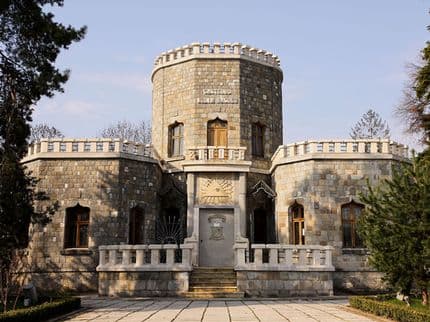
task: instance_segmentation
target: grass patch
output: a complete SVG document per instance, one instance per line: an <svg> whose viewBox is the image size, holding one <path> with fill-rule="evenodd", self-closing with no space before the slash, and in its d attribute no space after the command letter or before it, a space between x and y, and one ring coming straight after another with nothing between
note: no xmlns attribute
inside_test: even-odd
<svg viewBox="0 0 430 322"><path fill-rule="evenodd" d="M422 305L422 301L421 298L413 298L411 299L410 300L410 308L420 312L429 313L430 315L430 306L426 305ZM390 298L392 299L388 299L387 302L396 305L403 307L408 307L406 303L395 298Z"/></svg>
<svg viewBox="0 0 430 322"><path fill-rule="evenodd" d="M23 322L30 321L34 322L39 321L45 321L51 318L68 313L80 308L80 298L68 297L69 298L56 299L51 302L46 302L42 304L26 308L22 308L11 311L4 313L0 313L0 322Z"/></svg>
<svg viewBox="0 0 430 322"><path fill-rule="evenodd" d="M351 307L380 316L381 316L402 322L426 322L430 321L430 309L427 307L422 305L419 299L415 298L411 300L411 305L409 308L405 303L390 296L377 296L369 297L361 296L352 296L349 300Z"/></svg>

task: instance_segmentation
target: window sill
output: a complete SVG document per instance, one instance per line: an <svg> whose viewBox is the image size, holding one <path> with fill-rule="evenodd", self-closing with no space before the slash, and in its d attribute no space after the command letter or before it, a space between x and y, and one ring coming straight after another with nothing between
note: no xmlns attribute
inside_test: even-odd
<svg viewBox="0 0 430 322"><path fill-rule="evenodd" d="M181 155L182 156L174 156L166 158L165 161L169 162L174 161L176 161L185 160L185 156Z"/></svg>
<svg viewBox="0 0 430 322"><path fill-rule="evenodd" d="M60 251L60 254L66 256L88 256L93 254L93 251L87 248L68 248Z"/></svg>
<svg viewBox="0 0 430 322"><path fill-rule="evenodd" d="M369 250L366 248L342 248L342 255L367 255L369 254Z"/></svg>

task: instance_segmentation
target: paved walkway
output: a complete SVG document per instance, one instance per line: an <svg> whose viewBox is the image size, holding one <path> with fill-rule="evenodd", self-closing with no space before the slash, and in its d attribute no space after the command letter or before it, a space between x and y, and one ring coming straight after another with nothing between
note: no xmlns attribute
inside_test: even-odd
<svg viewBox="0 0 430 322"><path fill-rule="evenodd" d="M236 300L209 300L165 299L110 299L93 297L82 299L82 305L85 309L78 313L70 316L60 321L95 321L106 322L121 321L128 322L155 321L159 322L168 321L195 322L200 321L214 322L233 321L244 322L265 321L270 322L285 321L296 322L325 321L329 322L344 321L362 322L367 321L375 321L364 316L352 313L344 309L347 304L347 300L321 300L316 301L308 300L260 300L256 299Z"/></svg>

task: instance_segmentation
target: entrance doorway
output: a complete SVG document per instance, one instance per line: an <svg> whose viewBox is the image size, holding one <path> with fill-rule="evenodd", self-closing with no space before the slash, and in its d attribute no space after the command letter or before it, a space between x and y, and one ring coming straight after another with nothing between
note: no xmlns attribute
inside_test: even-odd
<svg viewBox="0 0 430 322"><path fill-rule="evenodd" d="M138 206L136 206L130 210L129 225L129 244L133 245L134 244L143 244L144 242L144 213L143 209Z"/></svg>
<svg viewBox="0 0 430 322"><path fill-rule="evenodd" d="M262 208L256 208L253 213L250 214L250 238L252 243L261 244L268 244L276 242L274 216L272 212L266 209Z"/></svg>
<svg viewBox="0 0 430 322"><path fill-rule="evenodd" d="M205 267L232 267L234 264L234 255L233 251L234 237L234 213L233 209L200 209L199 226L199 234L200 238L199 249L199 265Z"/></svg>

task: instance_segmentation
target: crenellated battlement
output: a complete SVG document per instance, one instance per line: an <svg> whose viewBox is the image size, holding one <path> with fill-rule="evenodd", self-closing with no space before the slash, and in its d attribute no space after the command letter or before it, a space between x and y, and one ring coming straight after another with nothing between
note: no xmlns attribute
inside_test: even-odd
<svg viewBox="0 0 430 322"><path fill-rule="evenodd" d="M239 58L253 61L276 68L280 70L280 59L275 55L267 51L238 43L215 43L211 44L207 42L201 43L196 42L188 45L164 52L155 59L152 75L160 68L175 64L196 58L214 59L231 58Z"/></svg>
<svg viewBox="0 0 430 322"><path fill-rule="evenodd" d="M284 145L279 146L272 157L272 169L280 164L302 161L310 159L384 159L409 160L411 156L410 152L407 146L387 139L347 139L345 140L312 140Z"/></svg>

